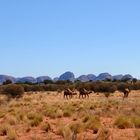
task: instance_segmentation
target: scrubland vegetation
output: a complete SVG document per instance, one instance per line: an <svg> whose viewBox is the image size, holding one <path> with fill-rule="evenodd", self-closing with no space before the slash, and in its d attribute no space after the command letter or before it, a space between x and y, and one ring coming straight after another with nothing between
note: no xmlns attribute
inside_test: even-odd
<svg viewBox="0 0 140 140"><path fill-rule="evenodd" d="M46 85L20 84L7 84L0 86L0 140L55 140L122 140L139 140L140 138L140 89L139 91L140 83L137 81L136 83L116 82L92 82L82 83L78 81L74 83L67 82L51 83L47 83ZM68 87L71 89L76 89L85 88L92 91L89 98L85 99L79 99L78 90L77 93L73 98L68 100L63 98L63 90ZM131 91L128 97L123 101L123 90L128 87Z"/></svg>

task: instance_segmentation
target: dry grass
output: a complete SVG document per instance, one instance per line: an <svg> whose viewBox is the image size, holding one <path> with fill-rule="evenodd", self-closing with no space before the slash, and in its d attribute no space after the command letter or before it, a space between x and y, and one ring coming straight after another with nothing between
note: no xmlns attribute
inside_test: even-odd
<svg viewBox="0 0 140 140"><path fill-rule="evenodd" d="M0 136L8 136L6 137L10 140L16 140L17 139L17 135L15 129L11 128L13 127L8 124L4 124L0 126Z"/></svg>
<svg viewBox="0 0 140 140"><path fill-rule="evenodd" d="M42 114L41 116L39 113L33 112L31 112L27 114L27 118L29 119L29 122L32 127L37 127L43 120Z"/></svg>
<svg viewBox="0 0 140 140"><path fill-rule="evenodd" d="M130 118L131 117L123 116L119 116L115 121L115 123L114 123L117 127L121 129L132 128L133 126L133 124Z"/></svg>
<svg viewBox="0 0 140 140"><path fill-rule="evenodd" d="M26 139L26 140L37 139L45 140L46 138L55 140L56 139L60 140L83 139L90 139L96 138L101 139L105 139L111 135L114 135L114 139L118 139L119 136L122 139L126 139L131 136L132 140L136 139L140 139L139 133L140 131L140 101L140 91L132 91L128 99L122 100L122 94L117 91L114 95L110 95L108 99L102 94L91 94L89 99L79 99L77 94L73 99L69 100L63 99L63 95L61 93L57 94L56 92L49 92L49 94L45 92L39 92L36 94L30 94L26 93L23 97L17 100L13 99L8 101L4 95L0 95L0 138L13 140L17 139L21 140ZM128 129L131 133L127 133ZM126 132L125 137L124 132Z"/></svg>
<svg viewBox="0 0 140 140"><path fill-rule="evenodd" d="M135 132L136 140L140 140L140 130L136 130Z"/></svg>

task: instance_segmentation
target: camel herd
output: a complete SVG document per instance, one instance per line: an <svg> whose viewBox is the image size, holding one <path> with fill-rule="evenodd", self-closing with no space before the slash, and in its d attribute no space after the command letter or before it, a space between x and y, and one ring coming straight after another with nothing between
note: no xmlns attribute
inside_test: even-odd
<svg viewBox="0 0 140 140"><path fill-rule="evenodd" d="M74 95L77 95L77 92L75 91L73 91L68 88L64 90L64 99L69 99L73 98ZM89 91L84 88L82 89L80 89L79 92L79 100L82 96L82 98L89 98L89 94L93 93L91 92L93 91ZM125 90L124 88L123 95L124 93L123 99L127 98L130 92L130 91L127 87Z"/></svg>
<svg viewBox="0 0 140 140"><path fill-rule="evenodd" d="M69 99L70 99L75 95L77 95L77 92L73 91L68 88L69 89L65 89L64 92L64 98ZM88 97L89 99L89 94L93 92L91 91L87 91L87 90L83 88L84 89L80 89L79 92L79 98L83 97L81 98L87 98Z"/></svg>

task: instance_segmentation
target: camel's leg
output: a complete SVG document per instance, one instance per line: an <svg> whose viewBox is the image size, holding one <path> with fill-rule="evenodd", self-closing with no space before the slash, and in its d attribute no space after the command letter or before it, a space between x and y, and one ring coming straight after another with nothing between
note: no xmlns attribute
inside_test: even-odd
<svg viewBox="0 0 140 140"><path fill-rule="evenodd" d="M68 95L66 95L66 99L68 100Z"/></svg>
<svg viewBox="0 0 140 140"><path fill-rule="evenodd" d="M129 92L127 92L126 97L128 97L129 96Z"/></svg>
<svg viewBox="0 0 140 140"><path fill-rule="evenodd" d="M124 92L123 101L126 97L126 93Z"/></svg>
<svg viewBox="0 0 140 140"><path fill-rule="evenodd" d="M87 97L86 93L85 95L85 99Z"/></svg>

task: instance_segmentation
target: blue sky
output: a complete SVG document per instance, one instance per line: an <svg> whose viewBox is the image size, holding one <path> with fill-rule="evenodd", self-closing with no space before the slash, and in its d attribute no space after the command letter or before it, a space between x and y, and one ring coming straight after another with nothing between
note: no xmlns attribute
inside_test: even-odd
<svg viewBox="0 0 140 140"><path fill-rule="evenodd" d="M52 77L58 76L66 71L73 71L77 77L82 74L92 73L97 75L102 72L108 72L114 75L122 73L123 74L129 73L136 77L140 77L140 54L140 1L138 0L66 0L2 0L0 2L0 74L7 74L15 76L26 76L30 75L35 76L44 75L48 75Z"/></svg>

